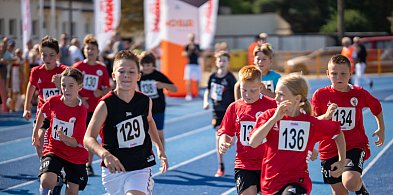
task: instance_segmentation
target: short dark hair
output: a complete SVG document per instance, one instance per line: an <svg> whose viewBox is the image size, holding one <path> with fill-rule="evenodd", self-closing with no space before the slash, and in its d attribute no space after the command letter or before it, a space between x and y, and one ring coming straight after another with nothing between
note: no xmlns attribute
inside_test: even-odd
<svg viewBox="0 0 393 195"><path fill-rule="evenodd" d="M348 58L341 54L337 54L333 56L330 59L328 64L343 64L350 68L351 66L350 60Z"/></svg>
<svg viewBox="0 0 393 195"><path fill-rule="evenodd" d="M140 63L141 65L145 63L152 63L155 68L156 66L156 59L153 53L146 51L147 52L143 52L140 57Z"/></svg>
<svg viewBox="0 0 393 195"><path fill-rule="evenodd" d="M69 67L67 67L61 74L62 77L67 76L74 78L78 84L82 84L83 80L83 75L81 71L75 68Z"/></svg>
<svg viewBox="0 0 393 195"><path fill-rule="evenodd" d="M93 34L89 34L85 36L84 39L84 45L85 47L89 44L95 45L98 49L98 43L94 35Z"/></svg>
<svg viewBox="0 0 393 195"><path fill-rule="evenodd" d="M115 69L117 64L120 60L124 59L129 60L134 60L137 66L137 71L140 72L139 60L138 56L131 51L129 50L122 50L115 54L113 69Z"/></svg>
<svg viewBox="0 0 393 195"><path fill-rule="evenodd" d="M52 49L56 51L57 55L59 52L59 45L57 40L56 39L49 36L45 36L41 41L40 46L40 51L42 51L42 48L47 47Z"/></svg>

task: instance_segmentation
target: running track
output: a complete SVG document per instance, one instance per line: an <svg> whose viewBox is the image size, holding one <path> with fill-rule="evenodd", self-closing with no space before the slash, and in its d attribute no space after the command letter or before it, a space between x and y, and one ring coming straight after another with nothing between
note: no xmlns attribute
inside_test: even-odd
<svg viewBox="0 0 393 195"><path fill-rule="evenodd" d="M155 195L178 194L236 194L233 179L233 160L235 153L233 148L225 155L226 173L225 177L219 178L213 177L217 167L215 151L215 144L214 131L210 125L211 111L202 110L202 99L198 98L191 102L186 102L182 99L168 98L165 132L166 136L166 144L170 167L169 171L163 175L159 174L158 165L153 167L155 186ZM0 114L0 194L38 194L38 181L37 176L39 165L34 149L31 145L31 137L32 124L21 119L21 112L12 114ZM363 111L367 134L370 138L372 156L365 162L364 179L369 191L373 194L391 194L393 187L393 164L391 163L393 159L392 135L393 125L393 76L373 76L374 87L369 91L381 100L383 108L386 128L385 137L385 143L382 148L377 148L373 143L376 139L370 137L377 126L374 118L368 109ZM311 177L313 181L313 189L312 194L330 194L330 186L323 184L318 160L310 163L309 168ZM97 176L89 178L88 186L81 194L91 195L106 194L101 184L99 161L96 157L93 166ZM318 88L330 84L326 79L310 79L311 94Z"/></svg>

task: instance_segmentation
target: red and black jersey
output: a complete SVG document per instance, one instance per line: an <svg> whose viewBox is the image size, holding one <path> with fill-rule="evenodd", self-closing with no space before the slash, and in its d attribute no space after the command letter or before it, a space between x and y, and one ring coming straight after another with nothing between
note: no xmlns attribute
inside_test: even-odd
<svg viewBox="0 0 393 195"><path fill-rule="evenodd" d="M44 148L43 155L50 154L54 154L67 161L76 164L85 164L88 159L88 151L84 148L83 143L84 136L86 131L86 122L87 112L85 107L81 103L77 106L73 107L66 106L61 99L62 95L57 95L51 97L46 101L41 110L44 114L46 119L50 120L50 126L48 130L48 145ZM56 130L62 130L66 136L75 138L79 145L75 148L67 145L62 141L60 141Z"/></svg>
<svg viewBox="0 0 393 195"><path fill-rule="evenodd" d="M354 148L363 148L366 153L365 160L370 156L369 143L364 127L363 120L363 108L369 107L372 113L376 116L382 112L382 108L380 102L368 92L362 88L351 85L350 91L346 92L341 92L334 89L330 86L323 88L317 90L314 94L311 101L315 115L319 116L326 113L327 109L331 103L336 103L338 106L332 117L332 121L339 121L346 140L346 150L348 151ZM322 161L337 156L337 150L335 142L331 140L325 140L320 142L319 147L320 157Z"/></svg>
<svg viewBox="0 0 393 195"><path fill-rule="evenodd" d="M140 92L136 91L130 102L126 102L121 99L112 91L100 99L105 102L108 111L107 116L100 133L102 140L102 146L112 154L118 158L127 171L137 170L152 166L156 164L154 154L152 150L152 142L149 133L149 125L147 119L149 112L149 97ZM104 161L101 166L105 166Z"/></svg>

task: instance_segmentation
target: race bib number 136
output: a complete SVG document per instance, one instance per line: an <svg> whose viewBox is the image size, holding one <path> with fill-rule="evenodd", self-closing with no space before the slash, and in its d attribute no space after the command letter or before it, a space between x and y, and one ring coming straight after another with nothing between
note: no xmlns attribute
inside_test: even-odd
<svg viewBox="0 0 393 195"><path fill-rule="evenodd" d="M281 122L280 120L279 138L279 142L278 149L281 150L302 151L304 151L307 145L309 136L310 128L310 124L309 122L301 121L292 121L282 120Z"/></svg>

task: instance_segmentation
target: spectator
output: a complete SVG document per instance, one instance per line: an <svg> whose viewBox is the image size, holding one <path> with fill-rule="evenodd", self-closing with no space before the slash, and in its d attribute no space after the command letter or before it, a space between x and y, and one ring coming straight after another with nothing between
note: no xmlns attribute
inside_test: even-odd
<svg viewBox="0 0 393 195"><path fill-rule="evenodd" d="M248 48L248 64L250 65L254 63L254 51L255 47L262 44L267 42L268 35L265 33L260 33L259 35L255 36L255 41L251 43L249 47Z"/></svg>
<svg viewBox="0 0 393 195"><path fill-rule="evenodd" d="M69 48L69 51L72 64L73 64L80 61L84 59L84 58L81 51L80 46L80 42L78 38L74 38L71 40L71 44Z"/></svg>
<svg viewBox="0 0 393 195"><path fill-rule="evenodd" d="M59 44L60 48L60 63L65 65L67 66L71 66L72 64L69 48L68 42L69 38L67 34L65 33L64 33L60 35L60 40Z"/></svg>
<svg viewBox="0 0 393 195"><path fill-rule="evenodd" d="M349 37L343 37L342 40L342 44L343 48L342 49L341 54L349 59L351 64L351 72L355 71L354 70L354 62L353 58L354 50L355 49L352 45L351 40Z"/></svg>
<svg viewBox="0 0 393 195"><path fill-rule="evenodd" d="M355 86L359 86L363 85L361 83L362 81L366 81L369 85L371 89L373 85L372 79L371 81L369 78L365 77L364 72L365 72L366 64L367 51L364 45L360 42L359 41L360 37L354 37L353 40L353 47L354 45L356 55L354 59L355 65L355 77L354 84Z"/></svg>
<svg viewBox="0 0 393 195"><path fill-rule="evenodd" d="M201 78L201 69L198 63L198 59L202 51L201 50L198 43L197 45L195 42L195 34L192 33L188 34L189 43L185 46L183 53L183 55L187 57L188 59L188 64L186 64L184 72L184 79L186 83L186 95L185 99L188 101L192 101L192 85L191 81L197 81L198 83L197 85L199 86L199 82Z"/></svg>

